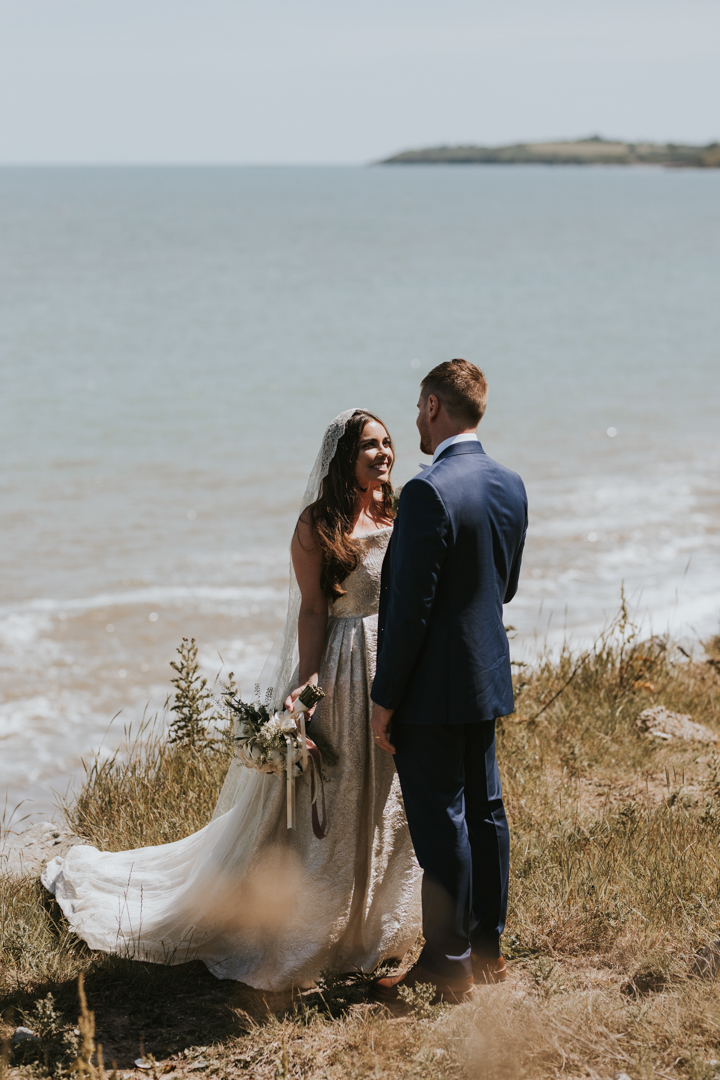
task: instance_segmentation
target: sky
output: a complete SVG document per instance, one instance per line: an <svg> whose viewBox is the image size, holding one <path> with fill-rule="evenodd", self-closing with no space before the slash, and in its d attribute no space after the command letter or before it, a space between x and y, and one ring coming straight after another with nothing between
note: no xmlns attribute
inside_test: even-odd
<svg viewBox="0 0 720 1080"><path fill-rule="evenodd" d="M369 162L404 149L455 143L488 144L598 134L634 140L709 142L720 138L720 0L0 0L0 164L345 164Z"/></svg>

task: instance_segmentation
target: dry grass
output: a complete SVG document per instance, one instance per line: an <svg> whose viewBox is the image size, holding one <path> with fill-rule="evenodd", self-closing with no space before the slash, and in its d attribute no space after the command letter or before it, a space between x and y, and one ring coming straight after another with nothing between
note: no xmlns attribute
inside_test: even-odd
<svg viewBox="0 0 720 1080"><path fill-rule="evenodd" d="M511 907L504 944L512 979L500 988L482 988L473 1002L455 1009L430 1007L420 993L410 1009L394 1016L368 1002L365 979L333 980L291 1005L212 978L200 964L168 969L92 954L66 931L59 911L34 881L0 882L0 983L4 1005L43 1034L43 1042L15 1052L16 1075L64 1075L73 1065L65 1047L78 1017L77 978L82 973L106 1059L126 1072L143 1049L170 1075L333 1078L541 1078L559 1075L608 1079L623 1071L634 1080L654 1076L708 1080L720 1072L720 997L716 982L691 976L692 955L720 934L720 759L709 748L643 737L634 726L639 711L654 703L680 711L720 733L720 639L708 644L704 660L691 660L664 640L639 641L625 611L589 654L544 660L518 677L517 713L500 724L498 746L512 832ZM148 729L125 756L91 766L76 802L65 810L73 829L108 850L172 840L204 824L212 810L227 762L223 748L203 753L169 744Z"/></svg>
<svg viewBox="0 0 720 1080"><path fill-rule="evenodd" d="M566 651L557 663L546 662L519 685L516 714L502 723L498 747L513 838L513 911L508 930L523 947L568 957L601 952L608 959L661 936L665 948L692 950L720 928L720 775L720 759L707 747L689 743L666 743L640 734L634 724L639 712L655 703L688 714L720 734L720 682L716 663L690 661L664 640L638 641L624 611L593 652L578 659ZM565 689L544 712L543 707L563 685ZM717 652L717 640L707 648Z"/></svg>
<svg viewBox="0 0 720 1080"><path fill-rule="evenodd" d="M145 723L113 757L87 765L85 782L73 800L62 805L65 819L75 832L103 850L114 851L172 842L202 828L210 819L220 791L230 757L230 749L221 739L215 744L194 747L167 741L164 716Z"/></svg>

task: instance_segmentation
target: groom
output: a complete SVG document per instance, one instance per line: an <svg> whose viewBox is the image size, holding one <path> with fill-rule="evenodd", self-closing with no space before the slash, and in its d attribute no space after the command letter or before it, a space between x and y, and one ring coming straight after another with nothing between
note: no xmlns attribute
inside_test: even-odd
<svg viewBox="0 0 720 1080"><path fill-rule="evenodd" d="M422 899L425 944L417 964L403 975L376 981L373 994L381 1000L396 1000L401 986L432 983L438 1000L460 1002L471 994L474 982L501 982L507 975L499 944L507 909L509 837L495 754L495 720L514 711L508 642L503 623L503 607L516 593L527 522L527 500L521 477L486 456L476 430L485 409L488 388L482 372L467 360L457 359L436 366L422 381L417 420L421 452L433 455L432 464L403 487L393 537L383 565L379 620L377 670L371 693L374 706L371 722L376 747L394 754L413 843L423 872Z"/></svg>

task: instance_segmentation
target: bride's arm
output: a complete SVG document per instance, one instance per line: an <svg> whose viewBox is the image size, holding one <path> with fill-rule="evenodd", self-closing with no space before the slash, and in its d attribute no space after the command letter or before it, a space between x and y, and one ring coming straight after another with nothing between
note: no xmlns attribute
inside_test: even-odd
<svg viewBox="0 0 720 1080"><path fill-rule="evenodd" d="M299 684L285 700L288 709L308 682L318 683L319 668L325 640L328 616L328 602L321 588L322 554L314 539L312 528L304 515L298 522L291 546L291 554L294 568L301 594L301 605L298 619L299 671Z"/></svg>

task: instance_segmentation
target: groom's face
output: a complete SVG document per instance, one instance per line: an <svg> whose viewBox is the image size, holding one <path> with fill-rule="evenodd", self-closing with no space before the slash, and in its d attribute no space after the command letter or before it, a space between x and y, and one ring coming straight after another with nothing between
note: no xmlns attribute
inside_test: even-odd
<svg viewBox="0 0 720 1080"><path fill-rule="evenodd" d="M416 423L420 436L420 449L422 453L432 455L432 448L430 430L430 420L429 413L430 411L429 394L427 399L423 399L422 393L417 404L418 412Z"/></svg>

